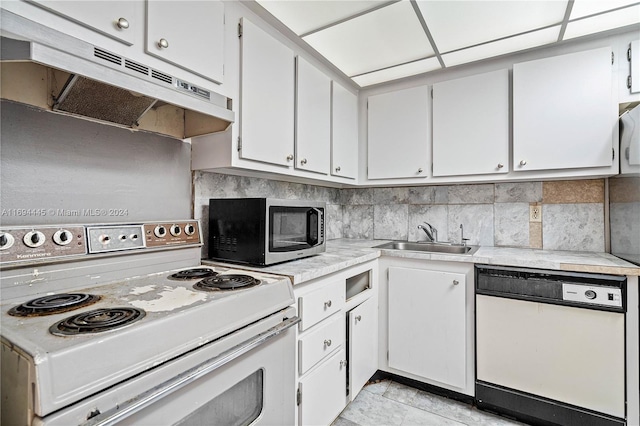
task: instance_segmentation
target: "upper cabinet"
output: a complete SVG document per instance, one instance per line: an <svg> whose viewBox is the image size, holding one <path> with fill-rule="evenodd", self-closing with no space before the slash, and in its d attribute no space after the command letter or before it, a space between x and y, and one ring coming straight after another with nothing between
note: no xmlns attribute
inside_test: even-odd
<svg viewBox="0 0 640 426"><path fill-rule="evenodd" d="M240 139L239 150L241 158L253 160L289 167L293 165L294 155L294 99L295 77L295 59L293 51L251 22L243 18L241 22L240 55L241 60L240 79Z"/></svg>
<svg viewBox="0 0 640 426"><path fill-rule="evenodd" d="M332 86L331 133L331 175L355 179L357 175L358 159L358 97L333 80Z"/></svg>
<svg viewBox="0 0 640 426"><path fill-rule="evenodd" d="M328 174L330 165L331 85L331 79L301 57L297 57L296 104L296 135L295 139L296 147L296 168L323 174Z"/></svg>
<svg viewBox="0 0 640 426"><path fill-rule="evenodd" d="M434 84L433 89L433 176L473 175L482 174L507 173L509 169L509 74L507 69L501 70Z"/></svg>
<svg viewBox="0 0 640 426"><path fill-rule="evenodd" d="M378 95L370 96L368 100L368 170L367 175L369 179L406 178L422 178L428 176L431 164L429 140L430 133L429 124L429 97L427 85Z"/></svg>
<svg viewBox="0 0 640 426"><path fill-rule="evenodd" d="M128 45L134 45L136 27L140 27L141 23L136 21L135 4L131 1L57 1L29 0L29 2L69 19L79 24L92 29L102 34L122 42Z"/></svg>
<svg viewBox="0 0 640 426"><path fill-rule="evenodd" d="M613 165L613 142L617 112L612 96L612 53L609 47L514 64L513 69L513 149L514 171L520 171L606 167Z"/></svg>
<svg viewBox="0 0 640 426"><path fill-rule="evenodd" d="M224 43L224 6L222 1L189 1L185 2L156 0L147 0L147 27L145 52L218 83L223 83ZM84 2L72 2L77 5Z"/></svg>

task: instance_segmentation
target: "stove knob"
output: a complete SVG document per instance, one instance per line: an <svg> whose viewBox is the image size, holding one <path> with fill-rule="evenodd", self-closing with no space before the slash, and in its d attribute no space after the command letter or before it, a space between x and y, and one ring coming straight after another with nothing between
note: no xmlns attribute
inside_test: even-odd
<svg viewBox="0 0 640 426"><path fill-rule="evenodd" d="M190 236L194 234L196 229L195 228L193 224L189 224L185 226L185 233Z"/></svg>
<svg viewBox="0 0 640 426"><path fill-rule="evenodd" d="M72 240L73 236L73 234L69 231L68 230L60 229L54 233L53 238L54 242L58 245L64 246L70 244Z"/></svg>
<svg viewBox="0 0 640 426"><path fill-rule="evenodd" d="M595 291L591 290L587 290L586 292L585 290L585 296L586 298L591 300L595 299L597 295Z"/></svg>
<svg viewBox="0 0 640 426"><path fill-rule="evenodd" d="M159 238L161 238L165 236L166 234L166 229L164 226L160 225L159 225L155 227L154 231L154 235Z"/></svg>
<svg viewBox="0 0 640 426"><path fill-rule="evenodd" d="M7 233L0 233L0 250L8 249L13 246L14 242L14 238L11 234Z"/></svg>
<svg viewBox="0 0 640 426"><path fill-rule="evenodd" d="M42 232L36 231L30 231L24 235L23 240L24 244L31 248L35 248L39 247L44 244L45 240L45 236Z"/></svg>
<svg viewBox="0 0 640 426"><path fill-rule="evenodd" d="M171 235L175 236L179 236L181 233L181 229L179 225L178 225L175 224L170 227L170 231Z"/></svg>

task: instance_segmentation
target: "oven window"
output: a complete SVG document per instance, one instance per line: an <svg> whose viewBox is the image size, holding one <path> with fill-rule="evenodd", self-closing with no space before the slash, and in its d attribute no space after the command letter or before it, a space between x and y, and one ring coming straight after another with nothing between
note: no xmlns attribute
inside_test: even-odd
<svg viewBox="0 0 640 426"><path fill-rule="evenodd" d="M222 425L237 426L250 424L258 418L263 408L263 380L264 370L260 369L250 375L186 417L175 424L177 426L214 425Z"/></svg>
<svg viewBox="0 0 640 426"><path fill-rule="evenodd" d="M309 233L308 229L312 226L309 219L309 209L301 207L270 207L270 224L269 245L270 251L281 252L298 250L310 247L309 240ZM314 226L317 228L317 219Z"/></svg>

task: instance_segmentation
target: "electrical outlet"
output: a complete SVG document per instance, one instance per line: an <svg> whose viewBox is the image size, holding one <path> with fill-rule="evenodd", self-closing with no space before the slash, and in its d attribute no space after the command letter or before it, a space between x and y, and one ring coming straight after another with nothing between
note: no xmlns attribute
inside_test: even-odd
<svg viewBox="0 0 640 426"><path fill-rule="evenodd" d="M530 222L542 222L542 211L541 213L542 207L539 205L531 205L530 208Z"/></svg>

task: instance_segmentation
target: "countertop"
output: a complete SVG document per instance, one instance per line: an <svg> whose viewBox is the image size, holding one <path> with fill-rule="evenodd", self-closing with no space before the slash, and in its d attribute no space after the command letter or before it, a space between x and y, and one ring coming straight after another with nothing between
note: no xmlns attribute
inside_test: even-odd
<svg viewBox="0 0 640 426"><path fill-rule="evenodd" d="M640 267L607 253L601 253L570 251L557 251L519 248L481 247L472 255L416 252L374 248L374 247L389 241L385 240L337 239L328 241L325 253L297 260L264 267L241 266L214 261L203 260L203 264L213 264L288 276L295 285L339 271L343 269L373 260L381 256L387 256L416 259L527 267L568 271L640 276Z"/></svg>

